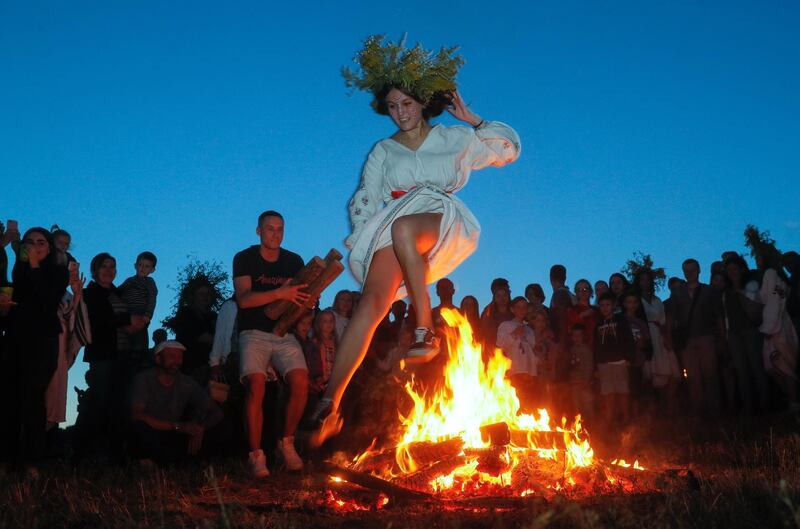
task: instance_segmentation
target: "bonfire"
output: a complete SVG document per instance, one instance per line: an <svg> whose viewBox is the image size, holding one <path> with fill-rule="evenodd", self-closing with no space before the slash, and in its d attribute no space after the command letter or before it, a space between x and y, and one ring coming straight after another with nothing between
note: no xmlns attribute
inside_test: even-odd
<svg viewBox="0 0 800 529"><path fill-rule="evenodd" d="M442 499L494 496L511 497L596 494L632 490L645 481L648 474L638 462L628 463L624 460L600 461L595 455L579 415L569 422L565 417L555 424L545 408L533 414L521 413L516 391L505 376L511 362L497 349L485 363L480 346L475 343L469 323L458 311L445 309L442 315L450 328L447 338L451 353L441 386L432 394L421 393L411 380L405 387L414 404L410 414L401 417L401 440L396 446L380 448L373 446L350 461L338 473L335 466L330 473L336 484L348 480L387 492L408 491Z"/></svg>

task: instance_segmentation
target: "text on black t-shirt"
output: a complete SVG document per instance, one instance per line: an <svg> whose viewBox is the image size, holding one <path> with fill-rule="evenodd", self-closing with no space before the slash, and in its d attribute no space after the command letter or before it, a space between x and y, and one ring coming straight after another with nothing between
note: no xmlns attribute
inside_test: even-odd
<svg viewBox="0 0 800 529"><path fill-rule="evenodd" d="M302 258L293 252L280 248L278 259L274 262L267 261L260 255L260 245L254 245L236 254L233 261L233 278L247 276L251 278L251 291L256 292L264 292L273 290L280 287L295 276L304 265ZM248 308L238 308L237 323L239 332L247 330L259 330L265 332L272 332L276 322L268 318L264 312L264 306Z"/></svg>

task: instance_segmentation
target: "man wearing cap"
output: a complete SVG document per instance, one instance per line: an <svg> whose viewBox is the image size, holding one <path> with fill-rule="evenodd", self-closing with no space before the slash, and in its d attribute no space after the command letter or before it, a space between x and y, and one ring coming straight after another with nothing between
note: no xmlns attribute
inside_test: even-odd
<svg viewBox="0 0 800 529"><path fill-rule="evenodd" d="M161 463L176 462L198 454L201 448L207 453L209 445L216 444L209 437L219 437L208 433L209 429L219 424L223 417L222 412L198 383L190 377L180 372L185 348L179 341L167 340L157 346L154 353L155 367L138 374L134 380L131 405L132 421L130 432L130 447L132 456L139 459L151 459Z"/></svg>

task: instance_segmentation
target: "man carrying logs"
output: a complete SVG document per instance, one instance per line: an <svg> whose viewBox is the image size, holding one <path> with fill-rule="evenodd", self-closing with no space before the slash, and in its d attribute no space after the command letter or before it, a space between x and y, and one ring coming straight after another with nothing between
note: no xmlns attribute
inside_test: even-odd
<svg viewBox="0 0 800 529"><path fill-rule="evenodd" d="M260 244L252 246L236 254L233 261L233 271L235 298L239 308L237 319L240 354L240 378L246 389L245 402L245 428L250 451L248 462L250 471L254 477L262 478L269 475L261 445L263 418L262 406L268 369L271 364L290 387L290 396L286 410L284 427L277 451L289 470L301 470L304 464L294 448L294 434L305 408L308 392L308 373L303 353L299 344L292 334L276 331L276 327L287 327L289 313L302 310L315 302L320 292L310 291L308 283L291 280L305 268L300 256L281 247L284 233L284 219L280 213L269 210L259 216L256 232L260 239ZM272 305L283 304L283 309L277 313L267 310Z"/></svg>

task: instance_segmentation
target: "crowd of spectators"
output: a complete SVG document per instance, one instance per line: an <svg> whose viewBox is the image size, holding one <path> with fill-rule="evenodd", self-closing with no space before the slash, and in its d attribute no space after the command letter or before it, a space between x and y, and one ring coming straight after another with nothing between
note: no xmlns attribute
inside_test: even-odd
<svg viewBox="0 0 800 529"><path fill-rule="evenodd" d="M71 236L64 230L33 227L20 234L16 221L0 224L0 354L6 372L0 416L0 457L5 465L34 474L51 453L52 435L65 420L68 372L83 348L88 389L79 393L78 417L69 437L69 457L75 460L137 461L166 464L198 457L247 454L253 476L268 476L267 461L295 470L304 466L295 449L295 430L325 391L337 351L338 342L360 297L356 291L337 291L331 308L309 310L285 337L275 337L263 307L276 299L315 304L285 284L303 262L280 246L284 219L272 211L259 217L259 243L236 255L233 273L235 294L214 311L215 285L201 281L189 282L185 300L169 323L174 339L163 329L149 330L159 292L151 275L156 269L157 255L144 251L137 257L132 275L116 287L117 261L108 253L98 253L90 262L88 284L70 250ZM766 246L753 248L754 268L737 252L726 252L711 267L704 284L700 262L686 258L681 277L668 278L668 299L657 296L657 272L641 267L631 277L615 272L606 280L579 279L569 288L566 266L554 265L549 272L550 285L529 284L516 297L506 278L491 280L491 302L482 309L475 295L463 295L457 305L454 282L444 278L435 285L438 304L433 310L433 322L442 338L453 332L441 314L444 309L458 310L469 322L486 360L498 351L511 361L507 376L519 396L522 412L547 408L552 416L578 414L597 428L619 427L644 416L718 418L727 414L753 415L778 411L800 412L797 391L798 326L800 319L800 256L795 252L780 253ZM363 431L366 436L384 435L379 425L392 422L404 405L402 383L410 377L402 361L415 329L415 309L399 299L377 328L365 361L354 378L341 405L347 431ZM434 388L452 351L445 347L430 363L412 367L415 383ZM7 246L16 254L9 281ZM269 260L269 244L277 260Z"/></svg>

